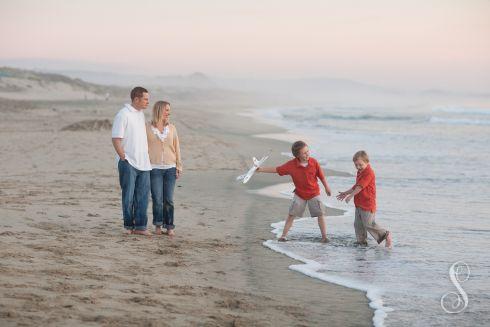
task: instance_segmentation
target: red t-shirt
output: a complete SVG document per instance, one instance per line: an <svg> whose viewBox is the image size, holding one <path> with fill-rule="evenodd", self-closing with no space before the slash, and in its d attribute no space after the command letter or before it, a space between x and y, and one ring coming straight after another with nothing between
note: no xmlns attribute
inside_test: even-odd
<svg viewBox="0 0 490 327"><path fill-rule="evenodd" d="M367 211L374 212L376 211L376 190L375 175L373 170L369 164L366 168L361 171L358 171L356 181L356 186L362 187L362 190L358 194L354 196L354 202L355 206Z"/></svg>
<svg viewBox="0 0 490 327"><path fill-rule="evenodd" d="M320 189L316 178L325 178L323 171L318 163L315 159L310 157L308 161L308 165L305 167L301 165L299 160L295 158L276 168L276 172L281 176L286 175L291 175L295 188L294 193L304 200L308 200L320 194Z"/></svg>

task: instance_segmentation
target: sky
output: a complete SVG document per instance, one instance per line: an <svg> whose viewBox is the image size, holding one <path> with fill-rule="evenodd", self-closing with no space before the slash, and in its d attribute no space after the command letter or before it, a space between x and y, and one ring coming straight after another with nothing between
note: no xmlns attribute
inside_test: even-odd
<svg viewBox="0 0 490 327"><path fill-rule="evenodd" d="M53 0L0 0L0 64L8 60L48 60L61 63L74 69L86 69L155 75L188 74L198 71L215 77L246 78L303 78L320 77L343 78L390 87L423 89L434 88L480 92L490 91L490 0L303 0L299 1L279 0L205 0L154 1L98 0L71 1Z"/></svg>

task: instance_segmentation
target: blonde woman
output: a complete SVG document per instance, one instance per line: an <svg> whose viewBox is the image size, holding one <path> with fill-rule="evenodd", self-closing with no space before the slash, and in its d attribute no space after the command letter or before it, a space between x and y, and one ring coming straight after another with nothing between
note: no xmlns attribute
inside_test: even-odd
<svg viewBox="0 0 490 327"><path fill-rule="evenodd" d="M147 134L149 154L152 169L150 173L151 189L151 193L153 205L153 222L156 234L162 234L162 227L166 229L169 236L174 236L174 207L173 196L176 179L179 178L182 172L182 166L179 142L176 127L169 120L171 108L169 103L165 101L157 101L153 107L153 116L151 121L147 125Z"/></svg>

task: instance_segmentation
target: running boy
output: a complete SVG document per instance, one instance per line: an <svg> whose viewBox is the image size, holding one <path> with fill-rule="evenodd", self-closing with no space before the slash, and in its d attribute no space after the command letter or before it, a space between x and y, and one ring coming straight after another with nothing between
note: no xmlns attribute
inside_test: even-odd
<svg viewBox="0 0 490 327"><path fill-rule="evenodd" d="M289 209L289 213L284 228L282 235L278 241L287 241L286 237L288 232L292 226L294 218L302 216L307 204L311 216L317 217L322 237L321 242L326 243L329 241L326 234L326 227L324 219L324 207L320 199L320 188L318 184L317 178L319 178L325 189L326 194L330 196L331 192L322 169L317 161L309 155L309 149L306 143L302 141L297 141L292 146L292 153L295 158L278 167L259 167L256 171L266 173L276 173L281 176L286 175L290 175L295 186L294 197Z"/></svg>
<svg viewBox="0 0 490 327"><path fill-rule="evenodd" d="M375 174L369 163L369 157L365 151L357 151L352 158L355 166L358 171L355 185L350 189L344 192L339 192L336 199L348 203L353 197L356 209L354 225L358 245L367 245L367 233L368 231L379 244L384 240L386 247L391 248L392 244L392 233L384 229L375 222L376 202L376 191Z"/></svg>

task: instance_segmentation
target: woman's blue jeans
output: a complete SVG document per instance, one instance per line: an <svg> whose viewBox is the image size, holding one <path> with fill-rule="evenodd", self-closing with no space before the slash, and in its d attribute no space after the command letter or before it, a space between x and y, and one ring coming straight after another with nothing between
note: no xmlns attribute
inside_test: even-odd
<svg viewBox="0 0 490 327"><path fill-rule="evenodd" d="M175 229L174 220L174 207L173 196L176 179L176 168L170 168L168 169L152 169L150 173L151 187L151 192L153 207L153 224L156 226L162 226L167 229Z"/></svg>

